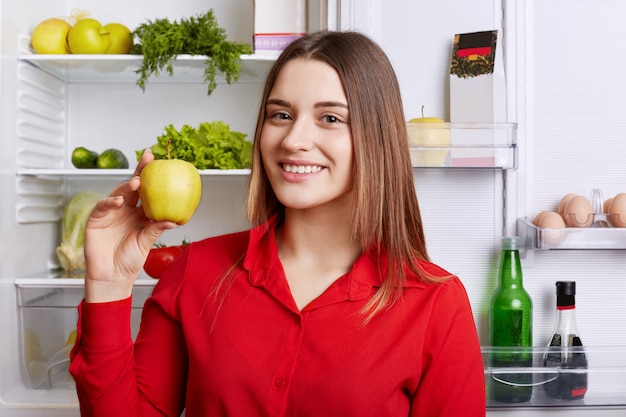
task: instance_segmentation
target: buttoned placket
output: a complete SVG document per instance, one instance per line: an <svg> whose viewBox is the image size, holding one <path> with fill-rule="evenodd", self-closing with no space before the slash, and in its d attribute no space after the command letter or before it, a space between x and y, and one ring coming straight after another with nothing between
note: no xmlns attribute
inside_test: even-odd
<svg viewBox="0 0 626 417"><path fill-rule="evenodd" d="M285 314L290 314L293 319L286 330L283 345L277 356L277 362L272 377L266 407L267 415L271 417L282 417L286 415L287 406L292 378L295 371L303 339L303 328L302 315L298 309L289 289L282 266L278 258L277 250L274 244L274 235L270 232L267 246L261 245L263 253L256 253L257 256L250 265L250 281L252 285L261 286L278 302L282 304ZM257 263L260 259L264 259L264 263Z"/></svg>
<svg viewBox="0 0 626 417"><path fill-rule="evenodd" d="M272 380L274 385L270 388L267 404L267 408L268 416L275 417L281 417L286 416L286 409L290 388L291 381L296 367L303 339L303 330L302 316L296 312L290 312L293 316L293 320L287 332L282 350L278 356L279 358Z"/></svg>
<svg viewBox="0 0 626 417"><path fill-rule="evenodd" d="M292 296L281 264L279 259L273 231L271 228L269 233L256 237L256 242L250 244L256 249L248 252L244 264L250 272L250 283L255 286L263 287L272 297L284 307L285 314L291 314L293 318L288 328L281 351L277 353L277 363L272 377L267 400L267 415L271 417L282 417L286 416L289 397L292 381L298 362L304 336L304 319L309 311L350 299L354 300L365 298L371 294L372 285L362 285L348 276L353 273L345 275L347 279L340 284L343 289L337 291L337 282L332 284L333 290L325 292L300 312ZM356 263L357 265L367 261L361 257ZM364 274L369 279L370 275Z"/></svg>

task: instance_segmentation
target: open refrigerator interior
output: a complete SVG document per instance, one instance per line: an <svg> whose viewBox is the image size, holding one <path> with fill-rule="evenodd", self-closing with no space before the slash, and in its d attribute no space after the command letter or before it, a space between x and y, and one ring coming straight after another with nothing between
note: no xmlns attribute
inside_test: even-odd
<svg viewBox="0 0 626 417"><path fill-rule="evenodd" d="M30 47L30 35L35 25L46 18L69 16L78 9L103 22L118 22L132 28L151 19L168 18L172 20L204 13L212 9L219 25L225 29L229 40L252 44L253 2L240 0L227 2L190 0L173 3L164 1L46 2L28 1L2 3L2 136L1 207L3 236L0 281L0 331L4 336L0 340L0 414L20 415L34 409L38 415L78 415L78 404L73 380L67 371L71 346L74 339L78 304L83 296L83 279L69 277L61 269L54 249L59 245L64 205L78 192L88 190L106 194L131 175L136 165L136 152L153 145L166 126L198 125L204 122L223 121L233 130L252 136L264 79L273 57L242 56L239 82L229 85L219 75L217 89L209 96L203 77L205 57L187 56L175 60L174 74L150 78L144 92L137 84L141 55L36 55ZM170 245L247 228L244 205L247 173L244 169L220 173L202 173L203 196L194 219L163 237L160 242ZM71 151L79 145L100 152L108 148L120 149L131 163L128 170L75 170L70 161ZM142 272L133 291L132 336L138 331L142 302L149 296L156 281Z"/></svg>

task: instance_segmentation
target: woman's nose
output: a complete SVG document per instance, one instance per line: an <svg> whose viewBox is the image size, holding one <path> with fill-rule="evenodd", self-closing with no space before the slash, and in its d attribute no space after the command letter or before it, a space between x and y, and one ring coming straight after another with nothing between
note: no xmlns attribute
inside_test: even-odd
<svg viewBox="0 0 626 417"><path fill-rule="evenodd" d="M295 120L291 125L290 129L287 130L281 144L282 148L293 152L305 150L310 150L313 145L313 134L315 125L305 119L301 118Z"/></svg>

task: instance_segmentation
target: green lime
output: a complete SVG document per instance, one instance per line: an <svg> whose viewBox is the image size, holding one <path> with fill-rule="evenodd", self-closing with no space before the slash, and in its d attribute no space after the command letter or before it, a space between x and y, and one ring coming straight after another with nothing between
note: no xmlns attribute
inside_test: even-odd
<svg viewBox="0 0 626 417"><path fill-rule="evenodd" d="M129 164L128 160L124 154L120 150L111 148L104 151L99 155L96 162L97 168L106 169L125 169L129 168Z"/></svg>
<svg viewBox="0 0 626 417"><path fill-rule="evenodd" d="M96 168L96 161L98 157L98 154L83 147L78 147L73 150L72 154L71 159L72 164L77 168L83 169L88 168Z"/></svg>

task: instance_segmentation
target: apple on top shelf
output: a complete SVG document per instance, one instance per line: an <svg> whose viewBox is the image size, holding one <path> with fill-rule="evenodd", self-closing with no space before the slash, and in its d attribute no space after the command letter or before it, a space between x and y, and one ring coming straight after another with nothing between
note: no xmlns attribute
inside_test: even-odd
<svg viewBox="0 0 626 417"><path fill-rule="evenodd" d="M38 54L128 54L133 46L133 37L129 28L120 23L108 23L103 25L96 19L83 17L78 19L74 25L60 18L49 18L37 24L32 33L31 42L34 52Z"/></svg>

